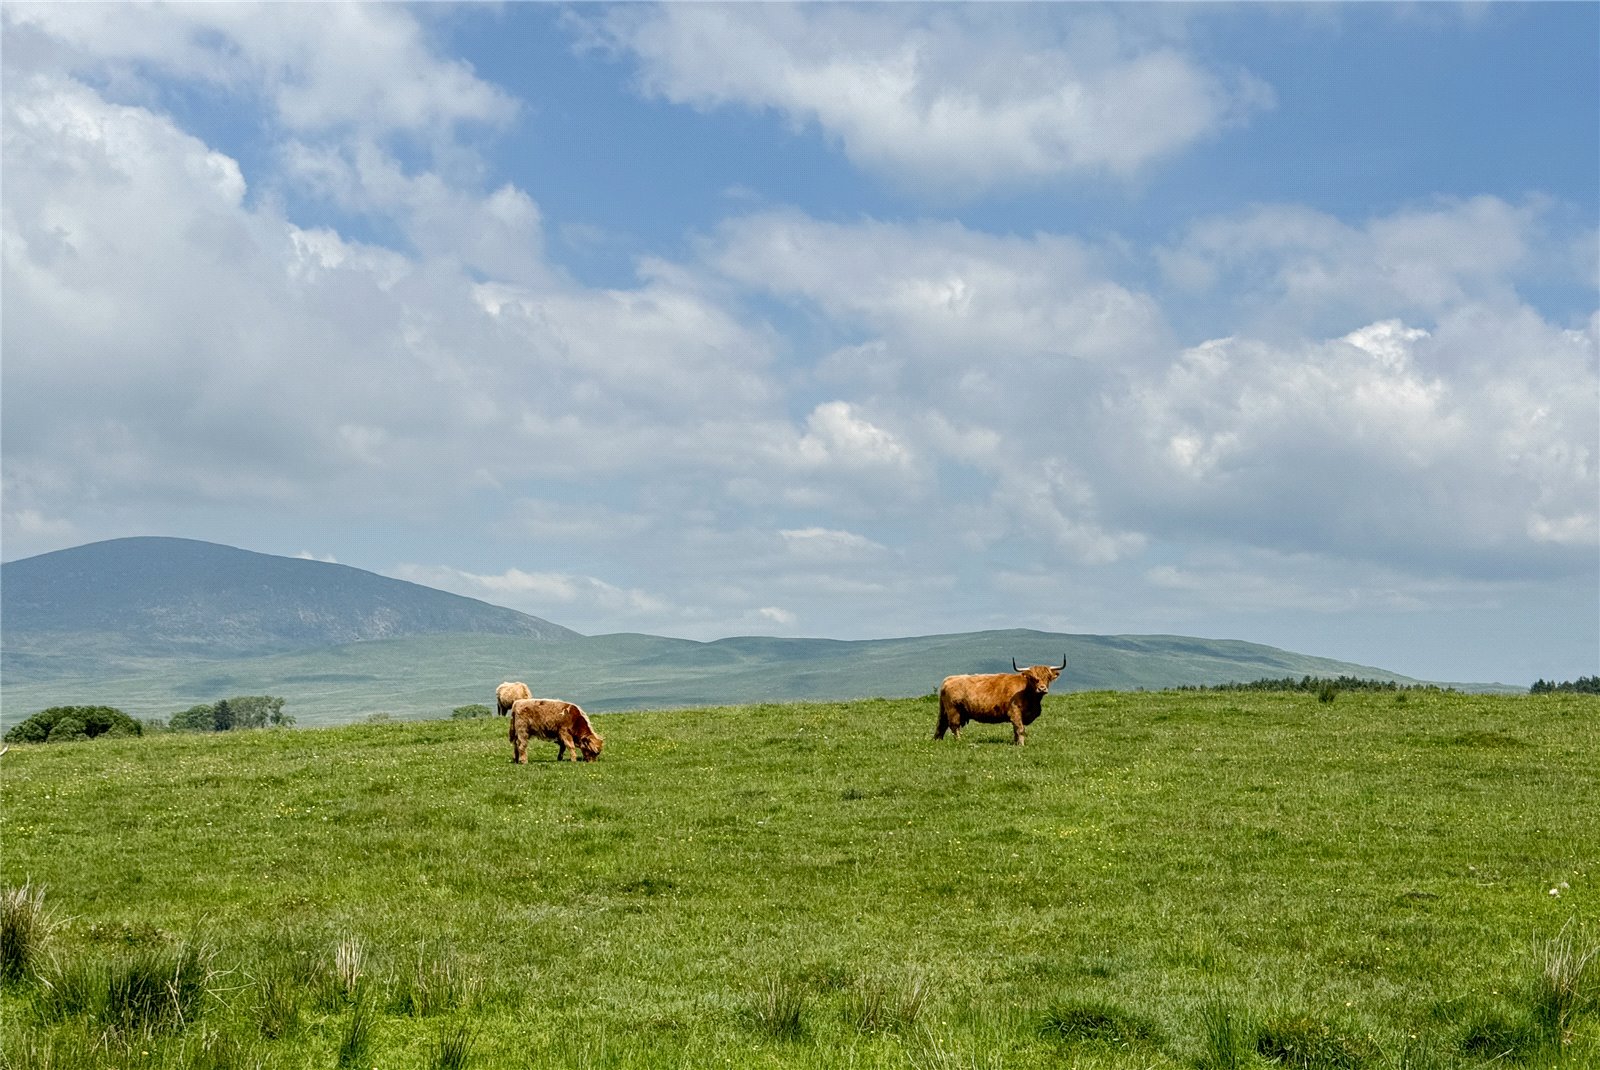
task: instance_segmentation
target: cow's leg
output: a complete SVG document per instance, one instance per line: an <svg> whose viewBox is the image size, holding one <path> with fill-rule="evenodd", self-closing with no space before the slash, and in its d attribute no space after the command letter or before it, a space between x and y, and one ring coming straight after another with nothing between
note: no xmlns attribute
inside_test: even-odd
<svg viewBox="0 0 1600 1070"><path fill-rule="evenodd" d="M935 741L942 740L946 732L948 725L948 721L944 710L941 707L933 737Z"/></svg>
<svg viewBox="0 0 1600 1070"><path fill-rule="evenodd" d="M576 743L572 736L570 729L564 727L558 731L558 742L560 749L558 753L558 760L566 759L576 762L578 758L578 752Z"/></svg>
<svg viewBox="0 0 1600 1070"><path fill-rule="evenodd" d="M1014 730L1014 744L1020 746L1025 744L1025 738L1026 730L1020 710L1013 709L1009 713L1009 718Z"/></svg>
<svg viewBox="0 0 1600 1070"><path fill-rule="evenodd" d="M527 746L528 738L526 732L513 731L514 761L518 764L527 764Z"/></svg>

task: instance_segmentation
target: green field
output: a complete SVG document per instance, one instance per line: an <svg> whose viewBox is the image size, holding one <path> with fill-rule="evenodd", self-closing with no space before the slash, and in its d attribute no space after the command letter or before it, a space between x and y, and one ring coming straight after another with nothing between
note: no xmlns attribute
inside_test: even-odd
<svg viewBox="0 0 1600 1070"><path fill-rule="evenodd" d="M0 994L0 1049L5 1067L451 1067L1164 1068L1600 1067L1600 907L1600 700L1583 696L1492 696L1413 691L1339 694L1089 692L1051 697L1022 749L1004 727L971 727L961 741L930 742L935 707L929 697L599 715L607 749L597 764L555 764L553 744L514 767L501 718L14 746L0 761L4 885L40 889L54 927Z"/></svg>

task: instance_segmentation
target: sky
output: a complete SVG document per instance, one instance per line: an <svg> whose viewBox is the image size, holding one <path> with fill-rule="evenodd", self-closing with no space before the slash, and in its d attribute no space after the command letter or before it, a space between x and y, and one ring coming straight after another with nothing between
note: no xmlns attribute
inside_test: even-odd
<svg viewBox="0 0 1600 1070"><path fill-rule="evenodd" d="M858 639L1009 628L1241 638L1433 680L1527 684L1600 672L1600 4L1122 4L7 4L1 9L0 552L7 561L108 538L163 534L343 563L519 609L589 634L632 631L699 639L750 634Z"/></svg>

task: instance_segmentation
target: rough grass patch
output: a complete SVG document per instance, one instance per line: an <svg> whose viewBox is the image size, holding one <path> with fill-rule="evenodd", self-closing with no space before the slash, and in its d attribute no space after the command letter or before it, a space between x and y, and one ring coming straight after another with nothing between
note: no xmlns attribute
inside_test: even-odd
<svg viewBox="0 0 1600 1070"><path fill-rule="evenodd" d="M113 961L108 973L104 1016L108 1023L139 1032L180 1031L198 1017L205 997L216 972L213 966L214 952L191 945L181 944L174 947L142 949Z"/></svg>
<svg viewBox="0 0 1600 1070"><path fill-rule="evenodd" d="M1521 1062L1541 1047L1544 1039L1538 1025L1527 1011L1496 1004L1479 1003L1469 1007L1463 1019L1458 1047L1466 1055L1475 1059L1493 1062Z"/></svg>
<svg viewBox="0 0 1600 1070"><path fill-rule="evenodd" d="M1361 1070L1376 1060L1379 1054L1376 1044L1369 1038L1348 1036L1329 1023L1307 1015L1276 1015L1264 1022L1257 1032L1255 1047L1258 1054L1281 1065L1306 1070Z"/></svg>
<svg viewBox="0 0 1600 1070"><path fill-rule="evenodd" d="M1160 1033L1150 1021L1113 1004L1101 1001L1077 1001L1053 1006L1047 1010L1040 1025L1040 1033L1050 1039L1070 1043L1089 1042L1124 1048L1140 1044L1160 1044Z"/></svg>

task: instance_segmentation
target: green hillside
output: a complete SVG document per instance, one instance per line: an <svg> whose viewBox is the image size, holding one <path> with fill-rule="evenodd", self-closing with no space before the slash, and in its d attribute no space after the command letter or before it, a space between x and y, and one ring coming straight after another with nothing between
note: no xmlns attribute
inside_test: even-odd
<svg viewBox="0 0 1600 1070"><path fill-rule="evenodd" d="M0 964L0 1066L82 1070L380 1067L384 1070L677 1070L688 1067L889 1070L1580 1070L1600 1063L1599 931L1600 787L1600 699L1584 695L1490 696L1421 691L1340 695L1094 692L1053 696L1021 749L996 725L935 745L930 697L599 715L607 749L596 764L555 763L552 744L513 766L500 719L438 721L11 746L0 781L0 838L10 917L46 915L19 962L15 939Z"/></svg>
<svg viewBox="0 0 1600 1070"><path fill-rule="evenodd" d="M1016 630L856 642L748 637L702 642L629 634L582 637L556 642L489 636L434 636L359 643L306 652L229 660L154 659L133 675L69 676L42 683L4 679L4 711L7 725L54 704L108 704L142 718L165 717L190 705L236 694L274 694L288 699L286 709L304 725L343 723L382 713L403 719L445 717L454 706L490 701L494 686L506 678L527 681L537 694L569 698L594 711L799 700L928 695L951 673L1008 671L1013 656L1022 664L1069 661L1057 691L1149 689L1307 675L1403 679L1383 670L1297 654L1249 643L1168 636L1087 636Z"/></svg>

